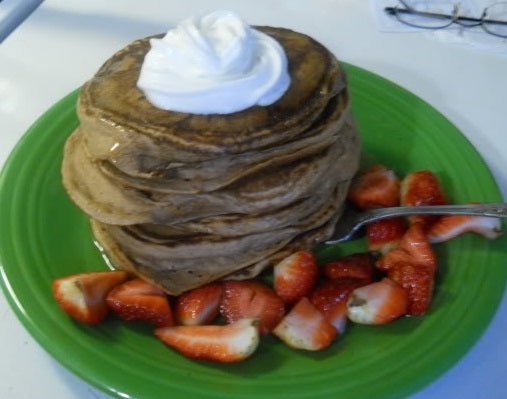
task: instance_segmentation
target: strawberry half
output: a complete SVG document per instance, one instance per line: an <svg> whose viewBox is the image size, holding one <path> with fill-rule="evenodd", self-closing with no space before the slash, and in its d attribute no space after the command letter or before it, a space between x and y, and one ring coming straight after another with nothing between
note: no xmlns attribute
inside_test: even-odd
<svg viewBox="0 0 507 399"><path fill-rule="evenodd" d="M396 282L407 291L408 297L407 314L414 316L420 316L426 313L430 305L433 293L434 279L434 275L433 271L425 267L408 263L398 263L388 270L387 276L392 280Z"/></svg>
<svg viewBox="0 0 507 399"><path fill-rule="evenodd" d="M400 217L401 218L393 218L385 219L370 223L366 227L366 235L368 250L372 251L376 251L384 254L391 249L396 248L407 229L405 223L405 219Z"/></svg>
<svg viewBox="0 0 507 399"><path fill-rule="evenodd" d="M363 172L352 184L348 194L348 199L359 208L365 210L380 207L398 206L399 202L400 181L394 172L382 165L377 165Z"/></svg>
<svg viewBox="0 0 507 399"><path fill-rule="evenodd" d="M332 262L330 262L324 265L321 270L322 275L331 280L342 279L356 279L365 281L367 283L373 281L373 265L371 256L367 253L357 253L340 258Z"/></svg>
<svg viewBox="0 0 507 399"><path fill-rule="evenodd" d="M105 301L106 294L114 287L126 281L129 275L124 271L106 271L102 272L93 272L77 274L72 275L54 280L52 284L53 290L53 295L63 310L71 317L81 322L89 324L96 324L104 320L108 313L108 308Z"/></svg>
<svg viewBox="0 0 507 399"><path fill-rule="evenodd" d="M436 175L427 169L422 171L414 172L407 175L401 182L401 205L404 206L443 205L448 203L447 197ZM422 223L426 230L439 219L439 216L431 215L413 215L408 217L411 224L418 222Z"/></svg>
<svg viewBox="0 0 507 399"><path fill-rule="evenodd" d="M431 301L434 282L434 273L437 267L437 262L435 254L420 223L417 223L411 226L400 242L399 247L391 250L376 263L377 268L387 272L388 277L402 286L408 293L408 304L407 313L414 316L418 316L426 313Z"/></svg>
<svg viewBox="0 0 507 399"><path fill-rule="evenodd" d="M274 334L289 346L296 349L300 349L312 351L316 351L329 346L337 334L337 330L328 322L320 311L304 296L280 322L273 331Z"/></svg>
<svg viewBox="0 0 507 399"><path fill-rule="evenodd" d="M325 316L326 320L334 326L339 333L344 333L347 321L347 302L350 295L356 288L363 286L369 283L370 281L347 278L343 278L339 280L329 280L324 282L312 291L309 297L310 302Z"/></svg>
<svg viewBox="0 0 507 399"><path fill-rule="evenodd" d="M352 293L347 303L348 316L351 321L362 324L370 324L375 325L388 323L405 314L407 310L408 302L408 294L400 285L388 278L385 278L380 281L355 289Z"/></svg>
<svg viewBox="0 0 507 399"><path fill-rule="evenodd" d="M400 241L398 248L393 249L389 251L381 258L377 262L375 266L379 269L385 271L389 270L389 268L398 263L410 263L426 267L433 272L437 266L437 261L436 256L426 234L424 234L423 227L420 223L416 223L409 228Z"/></svg>
<svg viewBox="0 0 507 399"><path fill-rule="evenodd" d="M449 240L467 232L471 232L479 234L488 239L493 239L497 238L502 234L501 221L497 218L478 216L452 215L447 215L442 217L428 230L428 238L431 243L437 243Z"/></svg>
<svg viewBox="0 0 507 399"><path fill-rule="evenodd" d="M106 298L107 305L119 318L129 321L137 320L152 323L159 327L166 326L171 326L173 323L173 318L167 296L163 290L141 279L135 279L126 282L118 286L109 292Z"/></svg>
<svg viewBox="0 0 507 399"><path fill-rule="evenodd" d="M243 281L226 281L224 284L224 290L220 309L220 313L228 323L232 323L244 318L254 318L259 320L258 325L260 334L267 334L275 327L285 314L285 306L283 301L272 288L258 281L252 280L245 280Z"/></svg>
<svg viewBox="0 0 507 399"><path fill-rule="evenodd" d="M175 316L178 324L187 325L201 325L211 323L219 313L220 306L223 290L223 284L219 283L211 283L182 294L177 298L175 308Z"/></svg>
<svg viewBox="0 0 507 399"><path fill-rule="evenodd" d="M279 297L286 303L295 303L309 292L314 286L318 278L319 270L316 259L313 253L308 251L299 251L287 257L274 266L274 288Z"/></svg>
<svg viewBox="0 0 507 399"><path fill-rule="evenodd" d="M155 335L165 343L186 356L195 359L202 359L223 362L236 362L241 361L249 357L257 349L260 339L255 319L243 319L231 324L222 326L214 325L185 326L163 327L155 330Z"/></svg>

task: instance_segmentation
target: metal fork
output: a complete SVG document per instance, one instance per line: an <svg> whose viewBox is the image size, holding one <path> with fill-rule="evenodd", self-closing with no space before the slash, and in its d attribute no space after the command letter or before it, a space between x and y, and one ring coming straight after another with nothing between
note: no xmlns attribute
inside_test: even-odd
<svg viewBox="0 0 507 399"><path fill-rule="evenodd" d="M383 219L411 215L465 215L495 217L503 218L507 217L507 203L486 203L482 204L452 205L424 206L396 207L379 208L361 212L355 211L351 209L346 209L344 214L338 222L331 238L324 243L329 244L334 244L350 240L365 224Z"/></svg>

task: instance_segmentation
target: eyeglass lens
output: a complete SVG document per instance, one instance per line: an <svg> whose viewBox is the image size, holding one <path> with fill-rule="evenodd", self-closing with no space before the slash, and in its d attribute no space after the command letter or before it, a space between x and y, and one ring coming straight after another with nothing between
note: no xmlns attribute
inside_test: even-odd
<svg viewBox="0 0 507 399"><path fill-rule="evenodd" d="M455 10L452 2L429 5L427 1L411 1L410 4L411 10L417 10L417 12L406 12L405 7L396 7L396 17L402 23L416 27L430 29L438 29L446 27L453 23Z"/></svg>
<svg viewBox="0 0 507 399"><path fill-rule="evenodd" d="M502 37L507 37L507 23L505 23L507 21L507 2L500 2L493 5L485 9L484 13L482 26L484 30L491 34ZM504 23L495 23L494 21L503 21Z"/></svg>
<svg viewBox="0 0 507 399"><path fill-rule="evenodd" d="M393 13L399 21L405 24L419 28L432 29L439 29L447 27L454 23L467 27L471 27L479 25L488 33L501 37L507 38L507 1L496 3L484 9L482 17L468 18L468 16L462 16L456 4L451 1L447 1L431 2L418 0L412 1L400 1L401 4L393 9Z"/></svg>

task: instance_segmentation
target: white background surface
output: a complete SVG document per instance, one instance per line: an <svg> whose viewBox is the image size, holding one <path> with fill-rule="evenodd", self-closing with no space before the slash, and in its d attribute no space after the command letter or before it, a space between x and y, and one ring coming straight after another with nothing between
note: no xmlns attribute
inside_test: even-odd
<svg viewBox="0 0 507 399"><path fill-rule="evenodd" d="M179 20L197 12L221 8L238 11L249 23L288 27L307 33L323 43L341 59L372 71L401 85L430 103L454 123L481 153L492 170L505 196L507 192L507 109L505 101L507 90L507 54L489 53L469 47L445 43L419 33L382 33L377 31L369 4L366 0L274 1L219 1L91 0L80 2L57 0L48 0L19 28L0 45L0 164L4 163L10 151L33 121L54 103L87 80L110 55L134 39L167 30ZM64 369L37 344L20 324L0 293L0 398L17 399L37 398L82 399L108 398ZM415 394L412 398L507 398L505 378L507 371L507 300L504 299L494 319L484 335L468 354L450 371L423 390Z"/></svg>

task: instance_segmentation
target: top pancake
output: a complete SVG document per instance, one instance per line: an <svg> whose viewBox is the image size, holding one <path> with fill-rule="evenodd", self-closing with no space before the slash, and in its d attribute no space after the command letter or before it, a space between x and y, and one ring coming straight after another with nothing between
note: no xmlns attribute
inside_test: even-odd
<svg viewBox="0 0 507 399"><path fill-rule="evenodd" d="M280 43L287 54L291 84L288 90L280 99L270 106L254 106L240 112L224 115L201 115L173 112L159 109L150 104L136 85L143 59L150 47L149 38L138 40L118 52L104 64L93 78L83 86L77 109L82 129L87 135L87 140L100 148L108 150L114 146L117 153L121 153L123 147L131 151L136 148L145 153L148 147L163 149L167 160L190 162L215 158L220 156L264 148L292 140L307 129L319 116L329 100L345 87L345 77L333 55L324 47L308 36L282 28L260 27L258 29L270 35Z"/></svg>

